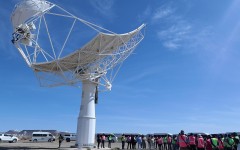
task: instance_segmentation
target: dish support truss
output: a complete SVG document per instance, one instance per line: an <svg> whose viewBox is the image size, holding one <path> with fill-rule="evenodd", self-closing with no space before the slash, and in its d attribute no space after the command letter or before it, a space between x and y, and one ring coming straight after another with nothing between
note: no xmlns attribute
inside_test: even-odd
<svg viewBox="0 0 240 150"><path fill-rule="evenodd" d="M96 83L101 86L101 90L111 90L112 83L121 66L122 62L131 54L144 37L143 28L146 26L143 24L137 29L131 32L123 34L118 34L84 20L77 17L55 4L48 2L50 5L49 9L45 9L45 10L28 19L24 22L14 29L13 37L12 41L28 65L28 66L32 68L36 76L39 80L41 86L54 87L52 86L70 85L77 86L81 81L86 80ZM96 36L89 42L82 47L67 55L63 55L67 48L67 44L71 43L68 38L73 34L73 29L77 26L77 22L83 24L96 32ZM61 47L56 48L53 42L54 40L54 35L50 33L49 24L46 19L46 15L56 17L62 17L62 19L72 19L72 23L69 27L69 31ZM39 34L40 36L43 27L46 31L47 39L51 49L44 49L40 43ZM19 7L24 7L21 5L16 5L15 10ZM57 7L58 13L54 12Z"/></svg>
<svg viewBox="0 0 240 150"><path fill-rule="evenodd" d="M12 41L28 65L28 66L32 68L40 82L40 86L46 86L50 87L64 85L72 85L76 86L82 81L82 98L77 128L77 137L76 144L80 150L84 147L93 147L95 140L95 129L96 123L95 110L96 94L98 90L98 86L102 87L106 90L111 90L112 83L123 62L134 50L144 37L143 30L145 26L144 24L135 30L124 34L118 34L79 18L73 15L59 6L43 0L26 0L16 6L12 15L12 21L14 28L13 38ZM65 51L68 51L68 44L72 43L69 39L74 32L74 28L79 22L96 32L95 37L81 48L66 54ZM54 43L55 39L49 27L50 23L46 20L47 16L53 16L62 17L62 19L72 19L67 35L60 47L55 46ZM46 32L46 38L43 39L39 37L42 33L42 26ZM50 46L48 48L44 48L45 43L41 44L42 40L47 40ZM21 13L26 15L19 20L24 20L17 26ZM60 36L61 30L58 30L56 36ZM34 7L29 7L29 3ZM39 6L44 6L42 10ZM59 9L55 13L54 9ZM33 15L29 17L31 12ZM33 6L37 3L38 6Z"/></svg>

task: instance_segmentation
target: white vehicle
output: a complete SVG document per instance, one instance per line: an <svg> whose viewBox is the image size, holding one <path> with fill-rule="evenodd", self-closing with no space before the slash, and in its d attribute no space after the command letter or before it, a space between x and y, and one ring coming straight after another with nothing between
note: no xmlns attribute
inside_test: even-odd
<svg viewBox="0 0 240 150"><path fill-rule="evenodd" d="M50 142L55 141L55 136L54 136L49 132L33 132L32 135L32 141L35 142Z"/></svg>
<svg viewBox="0 0 240 150"><path fill-rule="evenodd" d="M64 136L64 140L66 140L66 142L75 141L76 141L76 134L72 133L68 133L70 134L64 134L63 138Z"/></svg>
<svg viewBox="0 0 240 150"><path fill-rule="evenodd" d="M15 143L18 141L18 138L12 135L8 134L0 134L0 142L4 142Z"/></svg>

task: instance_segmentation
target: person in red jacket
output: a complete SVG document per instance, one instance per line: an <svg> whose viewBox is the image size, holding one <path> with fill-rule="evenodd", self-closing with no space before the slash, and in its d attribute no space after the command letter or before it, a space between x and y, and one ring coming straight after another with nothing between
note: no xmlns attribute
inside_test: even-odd
<svg viewBox="0 0 240 150"><path fill-rule="evenodd" d="M188 150L188 146L187 142L188 140L186 135L185 135L183 130L181 130L180 134L178 136L178 141L180 150Z"/></svg>
<svg viewBox="0 0 240 150"><path fill-rule="evenodd" d="M218 138L218 150L224 150L224 145L222 140L222 136L219 135Z"/></svg>
<svg viewBox="0 0 240 150"><path fill-rule="evenodd" d="M196 150L196 137L192 134L194 133L190 133L190 136L188 138L189 140L190 150Z"/></svg>
<svg viewBox="0 0 240 150"><path fill-rule="evenodd" d="M157 140L157 142L159 150L162 150L163 139L160 135Z"/></svg>
<svg viewBox="0 0 240 150"><path fill-rule="evenodd" d="M197 142L197 150L204 150L205 149L205 145L203 137L200 135L198 135Z"/></svg>
<svg viewBox="0 0 240 150"><path fill-rule="evenodd" d="M211 139L211 135L209 135L208 134L207 139L205 144L206 150L212 150L212 144Z"/></svg>
<svg viewBox="0 0 240 150"><path fill-rule="evenodd" d="M168 135L167 140L168 150L172 150L172 139L171 135Z"/></svg>

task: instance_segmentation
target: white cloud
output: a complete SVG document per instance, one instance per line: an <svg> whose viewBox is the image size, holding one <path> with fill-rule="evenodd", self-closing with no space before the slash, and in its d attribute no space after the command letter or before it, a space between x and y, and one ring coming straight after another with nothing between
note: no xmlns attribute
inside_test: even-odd
<svg viewBox="0 0 240 150"><path fill-rule="evenodd" d="M189 36L191 32L191 28L192 28L190 24L184 22L180 22L172 26L165 30L160 31L157 33L158 37L162 42L164 47L168 48L169 49L175 49L179 48L184 40L189 38Z"/></svg>
<svg viewBox="0 0 240 150"><path fill-rule="evenodd" d="M154 12L152 19L152 21L156 21L160 19L164 18L170 15L174 12L174 9L170 7L167 7L163 6L159 8Z"/></svg>
<svg viewBox="0 0 240 150"><path fill-rule="evenodd" d="M112 17L113 15L112 6L114 5L114 1L112 0L100 0L102 1L98 0L94 0L90 1L91 5L100 13L103 15Z"/></svg>
<svg viewBox="0 0 240 150"><path fill-rule="evenodd" d="M163 46L170 49L176 49L180 47L180 45L173 41L167 41L163 43Z"/></svg>
<svg viewBox="0 0 240 150"><path fill-rule="evenodd" d="M156 30L157 36L161 43L163 47L164 47L168 50L175 50L184 48L186 50L190 52L203 50L207 50L208 52L215 51L216 47L214 44L217 44L214 42L212 28L208 26L201 26L201 24L195 22L195 23L190 22L185 16L178 12L178 7L172 3L170 2L159 7L148 16L150 17L151 15L151 22L153 26L157 26Z"/></svg>
<svg viewBox="0 0 240 150"><path fill-rule="evenodd" d="M178 14L177 13L177 8L173 6L171 2L169 2L157 8L153 12L148 6L142 16L149 18L152 26L159 25L156 29L157 36L162 43L163 46L168 49L171 50L177 49L181 47L184 43L186 39L188 39L192 31L192 25L182 16ZM166 25L170 25L171 26L166 26Z"/></svg>
<svg viewBox="0 0 240 150"><path fill-rule="evenodd" d="M146 7L146 8L143 12L143 13L138 16L140 22L145 21L149 20L148 21L152 24L155 24L162 20L162 19L166 19L169 15L170 16L174 13L175 9L170 6L170 4L166 4L164 5L163 5L154 10L152 8L150 5Z"/></svg>

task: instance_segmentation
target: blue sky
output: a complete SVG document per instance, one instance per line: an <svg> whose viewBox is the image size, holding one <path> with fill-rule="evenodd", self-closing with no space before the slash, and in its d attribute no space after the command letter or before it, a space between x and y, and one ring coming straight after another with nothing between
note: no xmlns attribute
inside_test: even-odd
<svg viewBox="0 0 240 150"><path fill-rule="evenodd" d="M100 0L91 0L87 1L79 0L50 0L81 18L102 26L117 33L129 32L143 23L147 24L144 39L133 54L124 63L113 84L112 92L99 93L99 103L96 107L97 127L96 132L113 132L117 133L128 132L148 133L163 132L178 133L182 128L187 132L205 132L212 133L234 131L239 131L240 105L240 26L240 1L236 0L200 0L183 0L179 1L169 0ZM75 132L81 99L81 88L71 87L66 86L51 88L40 87L38 81L33 72L25 63L11 42L12 27L9 16L18 0L0 0L0 66L1 70L0 87L0 131L6 131L12 129L22 130L27 129L54 129L65 131Z"/></svg>

